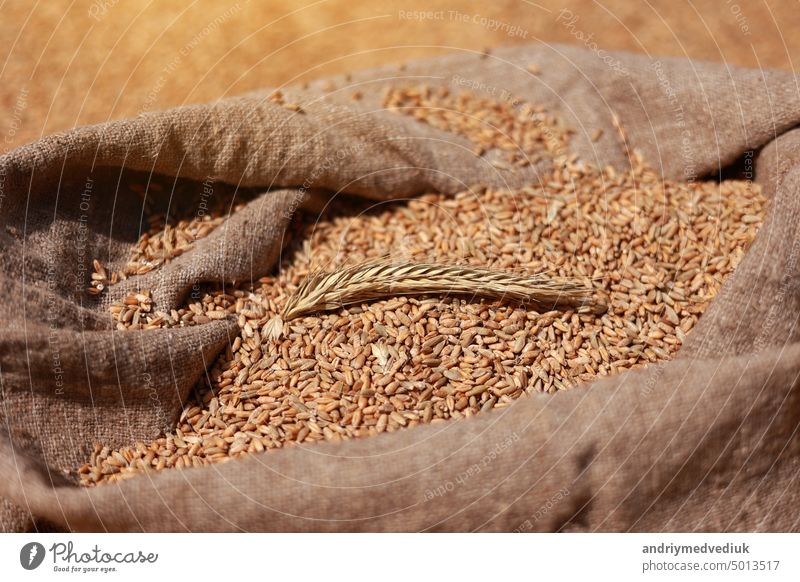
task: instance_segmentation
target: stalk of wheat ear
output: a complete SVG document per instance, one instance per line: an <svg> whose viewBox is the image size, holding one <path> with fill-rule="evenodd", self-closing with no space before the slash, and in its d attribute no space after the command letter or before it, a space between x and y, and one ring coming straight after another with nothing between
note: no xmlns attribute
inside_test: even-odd
<svg viewBox="0 0 800 582"><path fill-rule="evenodd" d="M339 269L330 273L318 272L310 274L288 300L282 314L283 319L287 320L310 312L337 309L347 305L401 295L452 294L482 297L488 299L535 303L548 306L563 305L579 306L581 311L595 311L605 307L597 303L590 305L592 287L578 280L552 277L542 274L526 275L467 266L410 262L396 263L386 260L377 260Z"/></svg>

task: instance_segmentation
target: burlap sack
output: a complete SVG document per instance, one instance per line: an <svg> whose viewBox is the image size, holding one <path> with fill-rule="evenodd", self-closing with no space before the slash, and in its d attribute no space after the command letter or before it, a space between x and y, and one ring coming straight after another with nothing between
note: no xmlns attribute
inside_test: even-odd
<svg viewBox="0 0 800 582"><path fill-rule="evenodd" d="M3 433L0 442L0 519L6 531L37 527L111 531L590 530L797 530L800 350L798 339L798 237L800 133L791 130L800 118L797 79L790 74L665 58L657 59L564 46L538 45L479 54L463 54L354 74L351 79L285 90L287 99L302 103L305 113L292 112L268 100L268 90L206 106L193 106L51 136L0 158L0 211L2 218L0 349ZM112 331L107 304L134 288L151 289L160 306L178 306L195 283L255 279L274 266L288 216L309 197L308 188L388 199L436 190L452 194L470 183L512 187L537 182L546 166L506 172L474 157L466 140L380 108L384 88L421 82L546 104L578 129L571 147L589 162L626 167L629 153L611 124L616 113L634 146L667 177L688 180L716 174L734 163L755 164L755 176L771 198L769 216L747 256L701 320L674 362L622 374L554 396L525 397L507 408L463 421L421 427L357 441L288 448L198 469L163 471L92 489L80 489L61 474L85 461L94 441L116 446L151 438L172 424L196 379L236 333L235 322L222 321L180 330ZM138 234L141 200L118 192L118 185L134 170L262 189L263 193L187 253L166 266L115 286L99 300L84 294L94 256L120 267ZM597 144L590 141L597 127L606 130ZM525 70L531 62L542 68L537 76ZM360 102L349 99L355 88L365 95Z"/></svg>

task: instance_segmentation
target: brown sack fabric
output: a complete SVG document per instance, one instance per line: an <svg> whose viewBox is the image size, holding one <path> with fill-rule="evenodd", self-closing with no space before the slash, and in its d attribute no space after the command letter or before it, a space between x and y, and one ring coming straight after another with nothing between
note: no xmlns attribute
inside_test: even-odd
<svg viewBox="0 0 800 582"><path fill-rule="evenodd" d="M0 365L3 432L0 441L0 523L5 531L51 527L82 531L350 531L362 530L547 531L791 531L799 529L800 347L796 323L800 307L798 244L800 169L800 96L794 75L667 58L656 59L556 45L537 45L478 54L462 54L370 71L283 92L304 111L294 112L268 100L269 91L54 135L0 157L1 272ZM716 174L744 156L755 156L755 176L771 199L769 216L748 253L672 362L615 376L554 395L523 398L508 407L462 421L424 426L356 441L293 447L201 468L164 471L94 488L79 488L61 474L85 462L95 441L116 447L152 438L172 425L195 382L237 333L235 321L219 321L182 329L115 331L106 308L133 289L151 289L158 305L177 307L196 284L251 281L275 266L288 218L314 194L342 191L380 200L434 191L454 193L473 183L507 188L537 183L546 165L506 171L475 157L467 140L381 108L385 88L423 83L542 103L576 128L571 148L589 162L626 168L629 154L611 121L616 114L632 146L666 177L685 181ZM135 172L180 177L248 193L245 206L185 254L158 269L115 285L97 298L86 294L93 257L117 269L138 237L141 199L120 195L118 184ZM598 128L606 131L596 144L590 140ZM355 88L365 96L357 102L349 98ZM542 70L535 76L526 69L533 62Z"/></svg>

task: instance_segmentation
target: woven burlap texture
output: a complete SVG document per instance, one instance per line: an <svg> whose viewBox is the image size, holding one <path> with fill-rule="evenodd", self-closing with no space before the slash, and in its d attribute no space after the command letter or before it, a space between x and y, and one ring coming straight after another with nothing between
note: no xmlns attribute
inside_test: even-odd
<svg viewBox="0 0 800 582"><path fill-rule="evenodd" d="M1 272L0 365L3 431L0 441L0 522L7 531L51 527L75 530L144 531L571 530L797 530L798 447L800 349L796 324L799 304L797 241L800 138L792 129L800 119L797 79L793 75L677 59L627 55L559 45L535 45L483 54L448 56L283 90L286 100L303 104L302 114L270 101L268 90L203 106L192 106L51 136L0 157ZM94 442L118 446L149 439L170 428L197 379L238 332L232 320L182 329L115 331L106 307L133 289L150 289L159 307L179 306L194 284L250 281L274 268L289 216L313 194L344 192L383 200L433 191L454 193L473 184L510 188L538 184L548 165L506 171L491 163L497 152L476 159L468 140L381 108L386 88L424 84L543 104L577 129L570 146L586 162L626 167L633 147L666 177L686 181L717 174L738 160L754 161L754 176L771 198L769 215L754 244L672 362L614 376L570 391L523 398L506 408L463 421L426 426L356 441L292 447L202 468L164 471L90 489L79 488L61 474L87 460ZM263 191L189 252L162 267L114 286L98 299L85 294L93 257L104 256L111 267L123 265L139 232L140 198L122 195L118 184L133 172L163 174ZM628 139L621 141L612 121L617 116Z"/></svg>

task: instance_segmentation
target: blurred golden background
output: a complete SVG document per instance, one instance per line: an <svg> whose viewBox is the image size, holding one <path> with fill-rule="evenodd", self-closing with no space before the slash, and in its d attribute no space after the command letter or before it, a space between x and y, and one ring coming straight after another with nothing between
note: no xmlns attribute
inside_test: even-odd
<svg viewBox="0 0 800 582"><path fill-rule="evenodd" d="M449 51L476 50L508 44L536 42L596 43L598 47L666 55L676 55L756 67L793 68L793 58L800 50L800 36L791 34L800 24L800 11L796 2L772 0L551 0L449 1L356 2L352 0L284 1L151 1L91 0L35 2L13 1L0 5L0 95L3 111L0 127L0 151L6 151L44 135L80 125L134 116L140 113L190 103L206 102L260 88Z"/></svg>

